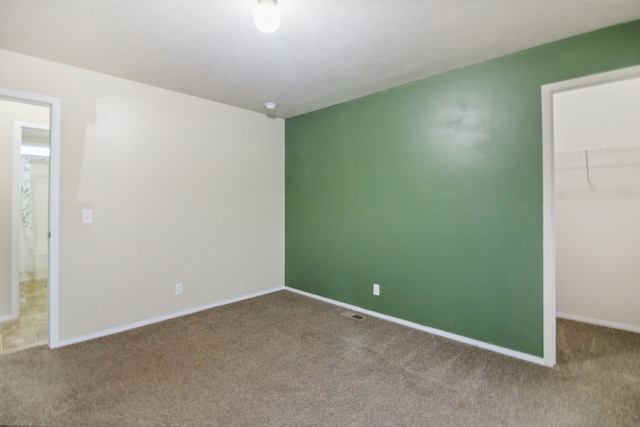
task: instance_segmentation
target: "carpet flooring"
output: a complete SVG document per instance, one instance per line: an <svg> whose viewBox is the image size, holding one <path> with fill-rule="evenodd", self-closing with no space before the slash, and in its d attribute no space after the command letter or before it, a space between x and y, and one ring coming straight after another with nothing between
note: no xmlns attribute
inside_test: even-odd
<svg viewBox="0 0 640 427"><path fill-rule="evenodd" d="M640 335L562 320L558 321L558 366L552 369L521 361L371 317L359 321L341 315L344 309L287 291L283 291L114 335L58 349L34 348L0 357L0 424L27 426L640 426Z"/></svg>

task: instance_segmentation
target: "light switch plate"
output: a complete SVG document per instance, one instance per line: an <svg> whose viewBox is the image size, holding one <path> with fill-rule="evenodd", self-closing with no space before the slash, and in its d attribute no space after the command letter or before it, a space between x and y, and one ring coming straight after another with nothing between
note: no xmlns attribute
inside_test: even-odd
<svg viewBox="0 0 640 427"><path fill-rule="evenodd" d="M82 210L82 222L86 224L94 223L93 222L93 211L90 209L84 209L86 210Z"/></svg>

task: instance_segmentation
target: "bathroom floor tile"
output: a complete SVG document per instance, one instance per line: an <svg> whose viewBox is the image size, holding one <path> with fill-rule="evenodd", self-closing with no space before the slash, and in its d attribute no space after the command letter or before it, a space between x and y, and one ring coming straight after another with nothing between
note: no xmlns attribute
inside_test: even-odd
<svg viewBox="0 0 640 427"><path fill-rule="evenodd" d="M46 280L33 280L20 283L20 317L17 319L0 323L0 355L9 353L40 345L48 344L48 293Z"/></svg>

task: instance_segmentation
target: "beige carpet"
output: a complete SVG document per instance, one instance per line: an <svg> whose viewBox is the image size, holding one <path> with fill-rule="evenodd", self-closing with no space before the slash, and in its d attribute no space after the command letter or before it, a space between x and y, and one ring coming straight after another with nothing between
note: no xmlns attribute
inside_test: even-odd
<svg viewBox="0 0 640 427"><path fill-rule="evenodd" d="M550 369L464 345L374 318L359 321L339 315L344 309L284 291L97 340L53 350L40 347L0 357L0 425L41 426L640 426L640 335L560 320L558 324L558 367Z"/></svg>

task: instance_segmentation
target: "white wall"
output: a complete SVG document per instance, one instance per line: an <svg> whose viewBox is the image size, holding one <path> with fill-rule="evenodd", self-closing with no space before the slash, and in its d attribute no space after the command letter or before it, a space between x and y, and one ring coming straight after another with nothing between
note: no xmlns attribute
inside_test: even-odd
<svg viewBox="0 0 640 427"><path fill-rule="evenodd" d="M48 162L32 161L31 176L32 180L31 184L32 196L33 222L34 244L34 279L47 279L48 257L48 205L49 167Z"/></svg>
<svg viewBox="0 0 640 427"><path fill-rule="evenodd" d="M14 126L15 121L24 121L49 125L49 109L45 107L21 103L10 102L0 99L0 318L11 315L11 253L12 231L12 187L13 165ZM0 72L1 77L5 73Z"/></svg>
<svg viewBox="0 0 640 427"><path fill-rule="evenodd" d="M59 337L62 342L70 342L225 301L282 287L284 280L284 121L222 104L15 53L0 50L0 87L61 98L62 113L61 140ZM82 224L81 209L94 209L94 224ZM184 295L174 296L175 282L184 283Z"/></svg>
<svg viewBox="0 0 640 427"><path fill-rule="evenodd" d="M554 94L554 140L556 155L556 212L557 308L558 316L632 330L640 331L640 78L627 80ZM589 156L589 182L586 176L586 164L583 153L561 154L558 151L592 149ZM610 148L608 152L596 148L636 145L627 151L620 151Z"/></svg>

